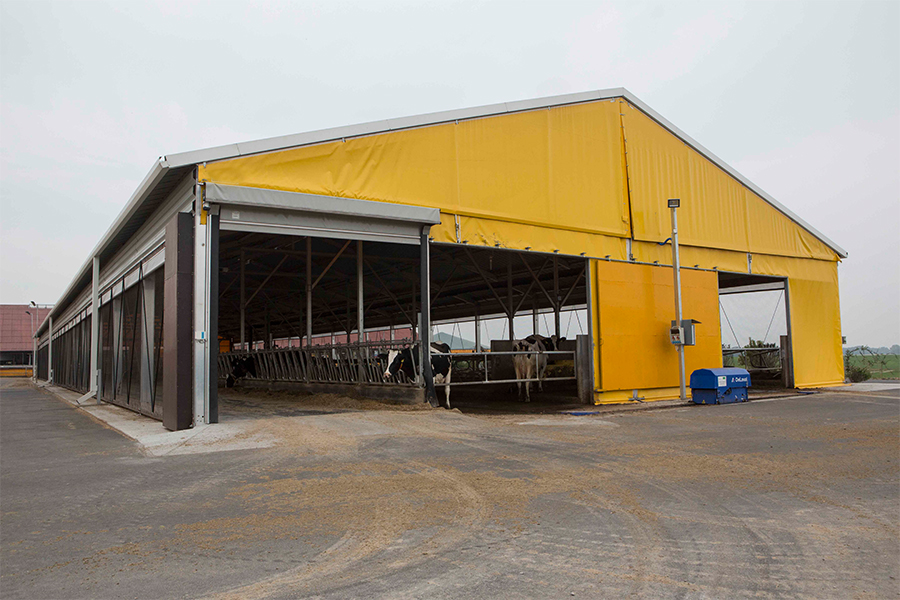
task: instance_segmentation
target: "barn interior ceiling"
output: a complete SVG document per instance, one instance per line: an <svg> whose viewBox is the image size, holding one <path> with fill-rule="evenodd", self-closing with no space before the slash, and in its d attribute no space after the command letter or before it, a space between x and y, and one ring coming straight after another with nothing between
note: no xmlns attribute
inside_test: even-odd
<svg viewBox="0 0 900 600"><path fill-rule="evenodd" d="M505 316L511 305L514 313L552 308L555 296L562 307L586 304L585 259L492 248L431 244L431 316L433 322L470 318L477 314L483 317ZM306 237L223 231L220 238L219 315L219 336L240 339L241 259L243 255L247 327L254 330L253 339L260 340L267 321L273 338L304 336L306 325ZM394 326L404 327L414 320L421 302L419 283L420 250L418 246L363 241L364 320L366 329ZM356 330L357 275L357 241L312 237L313 335Z"/></svg>

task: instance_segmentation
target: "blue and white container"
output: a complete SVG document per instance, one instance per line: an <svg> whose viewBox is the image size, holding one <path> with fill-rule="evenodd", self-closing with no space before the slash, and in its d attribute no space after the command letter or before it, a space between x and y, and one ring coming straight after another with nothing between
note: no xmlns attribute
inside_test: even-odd
<svg viewBox="0 0 900 600"><path fill-rule="evenodd" d="M750 384L750 375L747 370L738 368L716 368L714 369L702 369L696 370L691 374L690 381L693 402L697 404L721 404L747 401Z"/></svg>

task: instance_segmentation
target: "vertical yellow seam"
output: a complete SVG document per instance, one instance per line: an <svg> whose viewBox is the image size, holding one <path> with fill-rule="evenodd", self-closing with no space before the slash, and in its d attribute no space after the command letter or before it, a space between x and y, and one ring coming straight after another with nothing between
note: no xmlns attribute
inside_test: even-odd
<svg viewBox="0 0 900 600"><path fill-rule="evenodd" d="M456 203L455 210L458 216L461 205L461 195L460 174L461 168L459 154L459 145L458 141L459 131L459 122L456 120L453 130L455 156L454 160L456 180ZM459 216L460 224L460 232L459 236L460 240L465 241L465 237L462 226L462 218Z"/></svg>
<svg viewBox="0 0 900 600"><path fill-rule="evenodd" d="M559 213L554 195L553 180L553 160L552 137L552 126L553 120L551 116L552 107L548 107L546 115L547 123L547 146L548 174L547 189L549 205L552 209L552 214L555 221L559 222Z"/></svg>
<svg viewBox="0 0 900 600"><path fill-rule="evenodd" d="M593 392L603 391L602 378L603 377L601 355L602 350L601 339L600 288L599 265L599 261L594 259L590 259L590 264L592 280L590 306L590 308L593 312L592 318L593 328L592 334L596 350L593 357L596 362L594 367L595 379Z"/></svg>
<svg viewBox="0 0 900 600"><path fill-rule="evenodd" d="M627 104L626 100L620 99L619 102L620 139L622 151L623 169L625 190L625 199L628 210L629 234L631 239L634 240L634 232L632 208L632 203L630 187L630 176L628 167L626 138L625 134L624 115L624 108Z"/></svg>

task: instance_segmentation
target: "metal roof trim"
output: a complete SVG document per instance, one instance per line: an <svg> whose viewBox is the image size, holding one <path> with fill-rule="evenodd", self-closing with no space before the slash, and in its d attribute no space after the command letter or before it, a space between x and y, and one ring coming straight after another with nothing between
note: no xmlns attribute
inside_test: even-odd
<svg viewBox="0 0 900 600"><path fill-rule="evenodd" d="M645 114L675 135L705 157L710 160L797 224L819 239L833 250L842 258L847 258L848 254L845 250L756 185L705 147L677 127L632 94L626 90L622 97Z"/></svg>
<svg viewBox="0 0 900 600"><path fill-rule="evenodd" d="M206 199L212 203L253 206L263 208L273 208L301 212L340 215L380 220L403 221L419 224L436 225L441 223L440 209L376 201L251 187L206 183Z"/></svg>
<svg viewBox="0 0 900 600"><path fill-rule="evenodd" d="M163 158L159 158L153 165L115 221L111 224L104 235L91 252L85 262L73 278L45 319L38 328L35 335L39 338L49 325L49 319L56 316L69 307L65 300L71 295L76 294L79 290L75 289L79 281L92 273L93 258L103 252L119 231L141 206L146 198L167 172L169 167Z"/></svg>

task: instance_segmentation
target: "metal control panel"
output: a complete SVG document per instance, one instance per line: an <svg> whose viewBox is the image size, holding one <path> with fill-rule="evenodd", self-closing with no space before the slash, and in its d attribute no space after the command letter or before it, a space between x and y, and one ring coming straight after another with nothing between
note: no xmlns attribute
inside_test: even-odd
<svg viewBox="0 0 900 600"><path fill-rule="evenodd" d="M670 343L674 345L694 346L696 342L696 336L695 325L701 323L693 319L683 319L679 324L674 320L671 321L670 331Z"/></svg>
<svg viewBox="0 0 900 600"><path fill-rule="evenodd" d="M673 325L670 329L670 343L674 345L683 345L684 336L684 332L683 328L674 325L675 322L673 321Z"/></svg>

